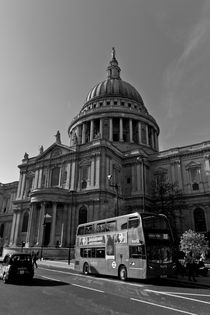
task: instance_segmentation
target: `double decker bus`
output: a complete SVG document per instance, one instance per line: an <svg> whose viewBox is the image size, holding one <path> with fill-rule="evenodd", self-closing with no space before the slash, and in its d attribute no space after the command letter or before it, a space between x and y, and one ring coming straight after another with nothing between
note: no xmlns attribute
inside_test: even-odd
<svg viewBox="0 0 210 315"><path fill-rule="evenodd" d="M77 228L75 252L75 269L86 274L99 274L117 276L122 280L126 280L127 278L146 279L164 276L165 277L173 273L174 265L172 259L173 237L169 223L165 215L149 213L140 213L137 212L129 214L97 221L80 224Z"/></svg>

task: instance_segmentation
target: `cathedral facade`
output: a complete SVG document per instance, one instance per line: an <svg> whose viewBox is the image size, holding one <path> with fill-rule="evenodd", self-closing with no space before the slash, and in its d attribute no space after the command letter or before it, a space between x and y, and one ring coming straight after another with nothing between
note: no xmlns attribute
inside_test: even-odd
<svg viewBox="0 0 210 315"><path fill-rule="evenodd" d="M184 147L170 149L159 152L159 127L156 121L149 113L138 91L130 84L121 79L120 68L113 49L112 56L107 68L107 78L93 87L88 94L85 102L77 116L71 122L68 129L69 145L62 144L59 131L57 132L55 141L47 150L41 147L38 156L31 157L26 153L19 167L20 175L16 198L13 204L13 216L10 236L9 247L14 249L18 247L44 249L49 257L66 255L66 249L74 247L76 229L78 224L135 211L151 211L152 199L152 182L158 172L164 173L170 183L175 183L182 192L182 197L187 205L175 219L179 236L185 230L190 228L199 232L206 233L210 230L210 141Z"/></svg>

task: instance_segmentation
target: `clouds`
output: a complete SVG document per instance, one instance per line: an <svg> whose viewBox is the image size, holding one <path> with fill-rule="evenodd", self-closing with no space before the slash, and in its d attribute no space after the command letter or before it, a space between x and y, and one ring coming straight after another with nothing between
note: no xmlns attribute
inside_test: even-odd
<svg viewBox="0 0 210 315"><path fill-rule="evenodd" d="M187 144L188 139L187 131L192 123L194 124L194 138L191 142L201 141L200 136L202 133L197 128L202 126L201 123L205 123L206 115L210 113L210 112L206 103L209 103L209 96L210 68L209 64L210 44L210 2L206 2L201 8L199 18L196 24L194 24L189 28L187 36L182 49L178 57L170 64L168 66L164 73L163 82L163 91L162 104L167 118L162 127L164 131L163 136L163 142L164 146L173 143L176 145L183 145L183 131L186 135L185 142ZM210 134L210 128L205 128L206 132ZM176 143L173 139L177 138Z"/></svg>

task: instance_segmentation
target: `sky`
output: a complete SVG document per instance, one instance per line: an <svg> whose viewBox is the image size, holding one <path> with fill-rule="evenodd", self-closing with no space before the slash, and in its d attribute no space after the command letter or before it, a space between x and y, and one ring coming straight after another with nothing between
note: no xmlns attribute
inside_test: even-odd
<svg viewBox="0 0 210 315"><path fill-rule="evenodd" d="M117 60L121 69L121 78L134 86L139 92L149 113L155 118L160 128L159 145L161 151L210 140L210 0L194 0L0 0L0 167L0 183L9 183L19 179L19 167L26 151L30 157L38 155L41 144L46 149L54 143L57 130L61 132L61 140L63 144L69 145L67 130L70 123L80 110L90 89L98 83L106 79L106 69L111 58L111 49L115 47Z"/></svg>

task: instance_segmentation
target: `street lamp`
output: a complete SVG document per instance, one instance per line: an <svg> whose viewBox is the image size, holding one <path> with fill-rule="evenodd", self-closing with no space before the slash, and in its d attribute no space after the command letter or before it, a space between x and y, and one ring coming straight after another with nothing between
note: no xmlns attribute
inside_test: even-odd
<svg viewBox="0 0 210 315"><path fill-rule="evenodd" d="M75 191L71 190L70 189L71 195L71 210L70 223L69 221L70 227L69 242L68 257L68 265L70 265L71 255L71 234L72 220L73 204L73 192Z"/></svg>
<svg viewBox="0 0 210 315"><path fill-rule="evenodd" d="M141 166L142 172L142 179L143 195L142 203L143 205L143 212L145 212L145 157L143 155L139 155L141 156L137 157L137 161L140 162L142 167Z"/></svg>
<svg viewBox="0 0 210 315"><path fill-rule="evenodd" d="M44 218L43 222L42 226L43 224L43 229L42 242L41 247L40 260L42 260L43 256L43 251L44 243L45 233L46 219L46 213L47 215L46 210L45 208Z"/></svg>
<svg viewBox="0 0 210 315"><path fill-rule="evenodd" d="M116 205L115 212L115 216L118 216L119 214L119 207L118 203L119 195L119 186L116 182L116 184L114 184L111 182L112 178L112 175L111 174L107 176L107 177L109 184L110 187L114 187L116 191Z"/></svg>

